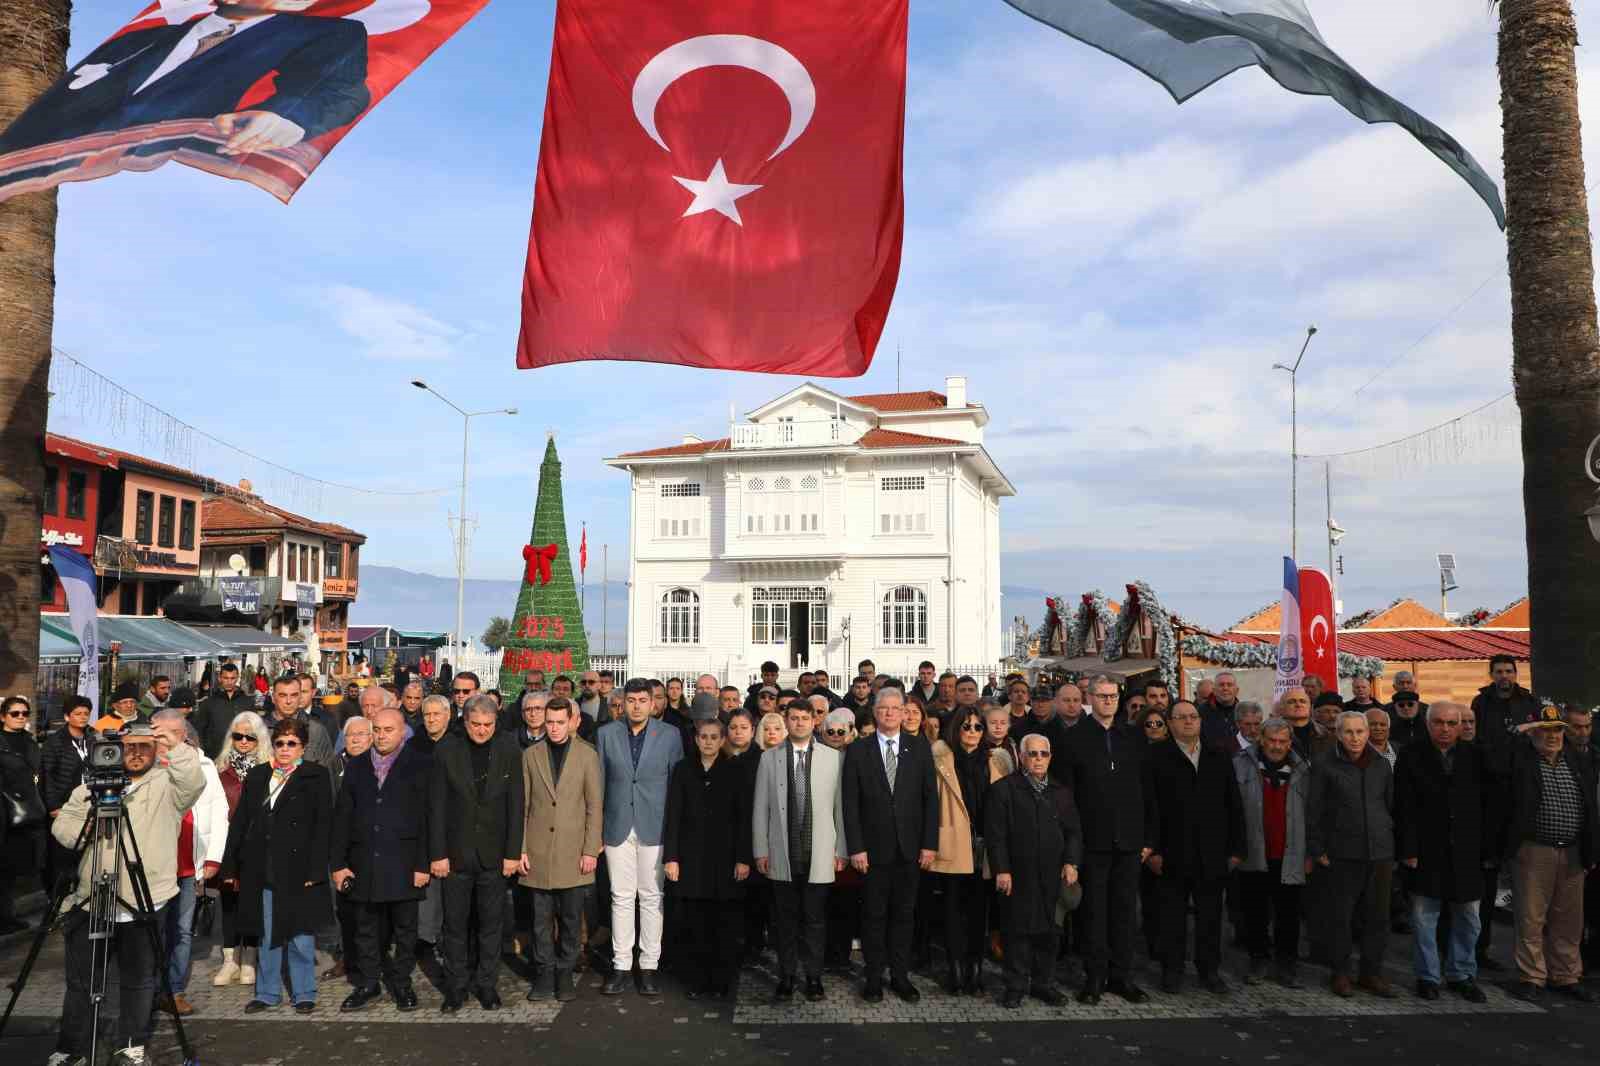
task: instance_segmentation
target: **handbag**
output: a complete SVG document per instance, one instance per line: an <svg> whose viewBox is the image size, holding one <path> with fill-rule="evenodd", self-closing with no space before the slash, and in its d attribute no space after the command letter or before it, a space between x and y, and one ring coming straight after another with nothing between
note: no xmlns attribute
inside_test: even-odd
<svg viewBox="0 0 1600 1066"><path fill-rule="evenodd" d="M36 788L22 795L9 789L3 793L7 828L8 832L25 831L44 825L46 821L46 811Z"/></svg>
<svg viewBox="0 0 1600 1066"><path fill-rule="evenodd" d="M209 895L203 895L197 900L193 917L192 932L194 936L203 938L211 935L215 921L216 899Z"/></svg>

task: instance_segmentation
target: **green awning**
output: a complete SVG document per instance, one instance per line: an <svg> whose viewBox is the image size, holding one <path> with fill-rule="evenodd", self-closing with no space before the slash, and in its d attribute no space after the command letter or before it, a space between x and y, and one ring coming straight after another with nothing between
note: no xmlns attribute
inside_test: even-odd
<svg viewBox="0 0 1600 1066"><path fill-rule="evenodd" d="M218 625L214 626L192 624L183 627L221 646L226 652L235 654L252 653L273 649L296 650L303 652L307 646L303 637L286 637L245 626Z"/></svg>
<svg viewBox="0 0 1600 1066"><path fill-rule="evenodd" d="M441 646L449 642L448 633L432 631L411 631L399 629L393 629L394 634L398 637L407 640L430 643L434 646Z"/></svg>
<svg viewBox="0 0 1600 1066"><path fill-rule="evenodd" d="M68 629L53 624L44 617L40 618L39 655L41 661L74 662L81 660L81 649L79 643Z"/></svg>
<svg viewBox="0 0 1600 1066"><path fill-rule="evenodd" d="M170 661L188 658L211 659L230 652L228 647L190 628L162 617L102 616L98 620L98 632L101 648L107 650L114 641L122 645L117 657L122 661Z"/></svg>

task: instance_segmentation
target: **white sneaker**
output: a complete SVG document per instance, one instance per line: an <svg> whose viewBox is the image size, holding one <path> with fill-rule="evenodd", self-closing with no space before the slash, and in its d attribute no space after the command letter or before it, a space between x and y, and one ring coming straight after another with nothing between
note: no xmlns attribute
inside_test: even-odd
<svg viewBox="0 0 1600 1066"><path fill-rule="evenodd" d="M224 962L212 979L212 986L221 987L231 984L239 977L240 968L236 955L236 949L224 949Z"/></svg>
<svg viewBox="0 0 1600 1066"><path fill-rule="evenodd" d="M146 1062L145 1048L141 1046L128 1046L114 1053L111 1057L112 1066L143 1066Z"/></svg>
<svg viewBox="0 0 1600 1066"><path fill-rule="evenodd" d="M70 1066L70 1064L84 1061L81 1056L75 1056L70 1053L61 1051L55 1051L50 1055L46 1061L46 1066Z"/></svg>

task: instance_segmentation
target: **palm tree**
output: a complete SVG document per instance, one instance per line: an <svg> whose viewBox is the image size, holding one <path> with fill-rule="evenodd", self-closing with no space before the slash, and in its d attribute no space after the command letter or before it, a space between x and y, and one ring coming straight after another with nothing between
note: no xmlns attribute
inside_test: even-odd
<svg viewBox="0 0 1600 1066"><path fill-rule="evenodd" d="M0 691L33 693L38 653L39 559L47 389L53 322L56 195L52 192L25 194L0 203ZM63 73L69 36L70 0L3 0L0 4L0 130Z"/></svg>
<svg viewBox="0 0 1600 1066"><path fill-rule="evenodd" d="M1522 418L1523 488L1531 609L1533 678L1540 693L1550 699L1600 703L1600 551L1581 516L1593 502L1590 482L1579 474L1588 444L1600 431L1600 349L1574 52L1578 35L1570 0L1500 0L1498 64L1502 94L1509 272L1511 288L1514 386Z"/></svg>

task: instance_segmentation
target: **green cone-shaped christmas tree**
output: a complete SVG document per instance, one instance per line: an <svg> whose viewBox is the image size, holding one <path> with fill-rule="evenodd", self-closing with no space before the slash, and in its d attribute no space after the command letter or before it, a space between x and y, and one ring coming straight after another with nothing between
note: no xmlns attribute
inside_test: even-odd
<svg viewBox="0 0 1600 1066"><path fill-rule="evenodd" d="M503 650L499 685L509 704L522 693L527 671L538 669L549 677L560 672L575 676L588 668L588 647L566 534L560 464L553 438L549 439L541 466L533 523L528 545L523 549L524 575L512 621L510 638Z"/></svg>

